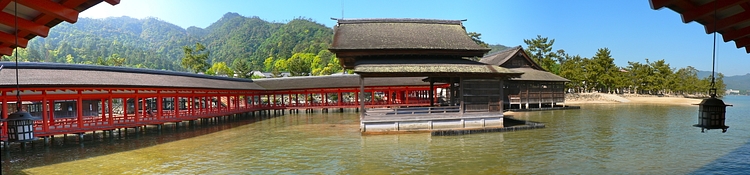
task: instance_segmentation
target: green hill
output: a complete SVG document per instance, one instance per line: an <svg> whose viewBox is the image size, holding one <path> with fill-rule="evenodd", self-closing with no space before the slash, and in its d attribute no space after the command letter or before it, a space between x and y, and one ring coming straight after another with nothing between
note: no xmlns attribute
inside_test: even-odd
<svg viewBox="0 0 750 175"><path fill-rule="evenodd" d="M732 89L750 91L750 73L745 75L741 75L729 76L724 78L725 84L727 85L727 89Z"/></svg>
<svg viewBox="0 0 750 175"><path fill-rule="evenodd" d="M332 41L333 30L309 19L295 19L285 24L268 22L256 17L245 17L235 13L228 13L206 28L191 27L184 29L171 23L155 18L137 19L129 17L113 17L101 19L80 18L76 24L63 23L51 29L49 36L45 38L37 37L31 40L27 49L19 49L19 59L23 61L91 64L104 64L111 60L124 59L121 66L184 71L179 63L183 55L183 46L194 46L198 41L206 46L210 54L209 63L224 62L229 66L236 60L244 60L253 65L249 65L257 70L262 68L264 59L272 56L281 60L289 58L296 53L309 53L317 55L328 47ZM327 59L321 63L328 63Z"/></svg>

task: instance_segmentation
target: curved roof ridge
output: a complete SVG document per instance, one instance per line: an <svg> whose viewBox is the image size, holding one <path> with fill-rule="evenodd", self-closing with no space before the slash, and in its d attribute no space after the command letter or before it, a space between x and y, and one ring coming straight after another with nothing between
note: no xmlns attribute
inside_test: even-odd
<svg viewBox="0 0 750 175"><path fill-rule="evenodd" d="M414 23L437 24L443 24L462 25L462 21L466 20L454 20L432 19L410 18L361 18L359 19L338 19L338 24L347 24L370 23Z"/></svg>

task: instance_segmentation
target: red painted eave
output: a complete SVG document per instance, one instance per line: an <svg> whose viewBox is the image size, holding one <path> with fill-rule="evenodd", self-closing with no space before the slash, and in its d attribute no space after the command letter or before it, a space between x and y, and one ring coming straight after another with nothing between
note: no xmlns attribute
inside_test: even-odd
<svg viewBox="0 0 750 175"><path fill-rule="evenodd" d="M703 25L707 33L712 33L715 31L721 34L725 42L734 41L738 49L744 47L747 53L750 53L750 38L748 38L750 35L750 0L662 0L649 0L652 9L657 10L666 7L680 14L684 23L695 21Z"/></svg>
<svg viewBox="0 0 750 175"><path fill-rule="evenodd" d="M19 7L19 12L0 12L0 25L4 25L10 27L12 31L4 31L0 32L0 56L5 55L11 55L13 48L18 47L25 48L29 40L37 36L45 37L48 35L50 28L55 26L63 21L74 23L78 20L79 13L90 7L103 2L113 5L119 4L121 0L62 0L58 2L47 0L0 0L0 8L16 5L12 2L17 2ZM16 25L16 20L15 13L18 13L17 24L17 30L12 30ZM18 35L18 43L14 40Z"/></svg>

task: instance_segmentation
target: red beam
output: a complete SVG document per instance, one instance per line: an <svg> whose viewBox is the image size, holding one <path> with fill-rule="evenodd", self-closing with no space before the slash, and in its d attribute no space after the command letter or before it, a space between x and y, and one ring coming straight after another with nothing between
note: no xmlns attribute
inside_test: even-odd
<svg viewBox="0 0 750 175"><path fill-rule="evenodd" d="M650 0L649 2L652 9L657 10L667 6L674 3L673 2L676 0Z"/></svg>
<svg viewBox="0 0 750 175"><path fill-rule="evenodd" d="M77 21L79 12L73 9L51 1L45 1L23 0L15 0L19 3L23 5L41 12L47 15L54 16L52 17L58 18L71 23L75 23Z"/></svg>
<svg viewBox="0 0 750 175"><path fill-rule="evenodd" d="M750 11L746 11L723 19L721 19L716 23L716 27L717 31L719 31L727 29L737 24L747 22L745 21L750 21ZM714 25L707 25L709 24L705 25L704 24L706 33L709 34L713 32L714 30ZM725 39L725 42L728 42L730 40Z"/></svg>
<svg viewBox="0 0 750 175"><path fill-rule="evenodd" d="M11 44L15 44L15 36L7 33L0 33L0 42ZM18 40L18 46L25 48L27 46L28 40L19 35Z"/></svg>
<svg viewBox="0 0 750 175"><path fill-rule="evenodd" d="M748 2L748 0L729 1L727 0L721 1L715 0L711 3L707 3L690 10L683 11L682 13L683 22L686 23L694 21L699 18L714 14L714 11L720 11L733 6ZM704 25L709 25L708 23Z"/></svg>
<svg viewBox="0 0 750 175"><path fill-rule="evenodd" d="M722 34L724 41L727 42L731 40L733 40L745 37L749 35L750 35L750 26L739 29L730 31L729 31Z"/></svg>
<svg viewBox="0 0 750 175"><path fill-rule="evenodd" d="M32 34L40 36L45 37L48 35L50 28L41 24L35 23L31 21L22 18L18 18L18 28L21 30L30 32ZM0 12L0 23L4 24L5 25L13 27L15 24L15 16L4 12Z"/></svg>
<svg viewBox="0 0 750 175"><path fill-rule="evenodd" d="M737 48L746 47L749 45L750 45L750 37L745 37L743 38L734 40L735 43Z"/></svg>
<svg viewBox="0 0 750 175"><path fill-rule="evenodd" d="M0 56L3 55L12 55L13 51L13 49L9 47L3 46L4 47L0 47Z"/></svg>
<svg viewBox="0 0 750 175"><path fill-rule="evenodd" d="M104 0L111 5L114 5L112 6L119 4L120 2L120 0Z"/></svg>

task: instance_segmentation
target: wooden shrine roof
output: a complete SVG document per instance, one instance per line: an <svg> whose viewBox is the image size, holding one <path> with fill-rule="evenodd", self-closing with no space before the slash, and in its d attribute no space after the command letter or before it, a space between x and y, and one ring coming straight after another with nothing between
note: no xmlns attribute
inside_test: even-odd
<svg viewBox="0 0 750 175"><path fill-rule="evenodd" d="M254 84L252 80L213 76L181 72L119 67L52 63L36 63L20 62L18 67L19 83L21 87L45 87L49 86L62 87L80 87L84 86L105 87L162 87L185 88L226 89L247 90L264 90L264 88ZM15 63L11 62L0 62L3 67L0 71L0 87L16 87L15 68Z"/></svg>
<svg viewBox="0 0 750 175"><path fill-rule="evenodd" d="M564 78L549 72L541 70L539 70L531 68L511 68L510 70L518 71L524 73L519 77L510 79L512 80L529 81L550 81L565 82L569 82L570 80Z"/></svg>
<svg viewBox="0 0 750 175"><path fill-rule="evenodd" d="M461 21L455 20L411 19L338 19L338 26L335 26L334 40L329 50L337 54L338 58L347 58L361 56L388 55L445 55L465 57L481 56L491 49L477 45L466 33Z"/></svg>
<svg viewBox="0 0 750 175"><path fill-rule="evenodd" d="M5 55L12 55L13 48L20 47L25 48L30 40L37 36L46 37L50 29L55 26L64 21L71 23L75 23L78 19L79 13L91 7L104 1L112 5L119 4L120 0L59 0L55 1L49 0L0 0L0 6L3 10L0 13L0 56ZM15 41L16 31L18 31L18 44L16 45ZM18 30L16 30L16 13L17 15Z"/></svg>
<svg viewBox="0 0 750 175"><path fill-rule="evenodd" d="M722 35L724 42L734 41L737 48L744 47L747 53L750 53L750 24L750 0L663 0L649 0L652 9L657 10L661 9L665 7L670 9L680 14L684 23L688 23L694 21L704 25L705 31L708 35L716 31ZM716 16L713 14L716 10Z"/></svg>
<svg viewBox="0 0 750 175"><path fill-rule="evenodd" d="M297 77L274 78L258 79L254 80L254 83L268 90L285 90L308 89L333 88L359 88L359 75L349 74L344 75L313 76ZM425 77L395 77L391 78L369 78L365 79L365 86L369 87L390 86L429 86L429 83L421 80Z"/></svg>
<svg viewBox="0 0 750 175"><path fill-rule="evenodd" d="M496 66L465 59L440 58L426 59L420 59L382 58L380 59L363 59L356 62L354 72L366 77L412 77L416 76L441 77L454 77L491 78L516 77L524 73Z"/></svg>

